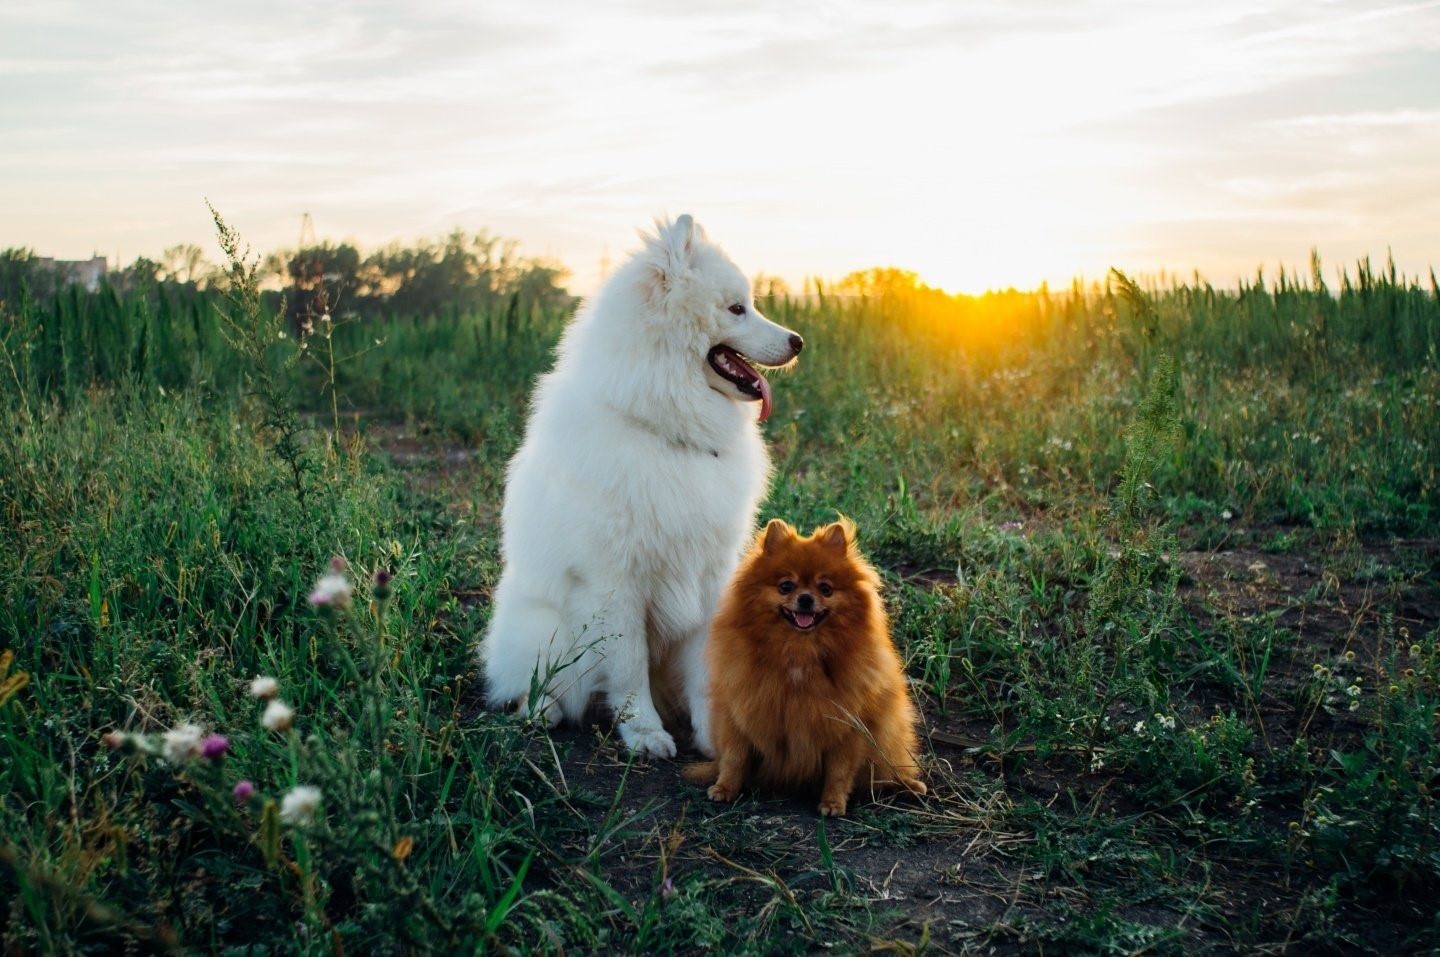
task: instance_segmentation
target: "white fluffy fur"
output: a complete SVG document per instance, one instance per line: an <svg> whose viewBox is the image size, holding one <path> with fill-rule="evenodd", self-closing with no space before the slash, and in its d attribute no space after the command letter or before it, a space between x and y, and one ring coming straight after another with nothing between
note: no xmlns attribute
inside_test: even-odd
<svg viewBox="0 0 1440 957"><path fill-rule="evenodd" d="M651 659L673 661L681 683L675 696L689 711L698 748L710 755L708 680L703 649L721 590L732 572L768 482L769 460L756 422L758 406L710 368L706 353L722 342L762 365L779 365L794 359L793 334L756 311L747 279L687 214L658 228L570 324L560 344L555 368L538 382L524 443L510 464L503 513L503 570L482 655L490 703L497 707L518 701L554 722L578 719L595 693L603 694L617 714L621 738L635 751L668 758L675 754L674 738L662 727L649 684ZM736 302L747 310L740 318L727 311Z"/></svg>

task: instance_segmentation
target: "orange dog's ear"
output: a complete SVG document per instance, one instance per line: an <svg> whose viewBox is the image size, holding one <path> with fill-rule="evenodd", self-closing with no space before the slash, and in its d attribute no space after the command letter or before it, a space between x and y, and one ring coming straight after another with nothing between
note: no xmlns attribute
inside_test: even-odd
<svg viewBox="0 0 1440 957"><path fill-rule="evenodd" d="M791 540L795 537L795 531L785 522L779 518L770 520L763 533L762 542L762 553L771 554L784 543Z"/></svg>
<svg viewBox="0 0 1440 957"><path fill-rule="evenodd" d="M818 542L829 548L841 551L847 550L853 536L853 527L845 522L836 522L822 528L816 535Z"/></svg>

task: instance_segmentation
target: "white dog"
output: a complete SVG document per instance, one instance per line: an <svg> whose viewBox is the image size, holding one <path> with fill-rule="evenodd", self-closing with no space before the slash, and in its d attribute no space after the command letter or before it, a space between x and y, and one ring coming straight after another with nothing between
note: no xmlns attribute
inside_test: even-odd
<svg viewBox="0 0 1440 957"><path fill-rule="evenodd" d="M711 618L752 526L769 478L768 456L757 425L771 411L770 385L750 364L780 365L793 361L804 343L796 333L770 321L755 308L748 280L687 214L646 237L644 248L616 272L569 326L559 346L555 368L537 386L525 439L509 467L502 521L503 569L482 656L490 704L499 707L516 701L550 721L577 720L597 692L616 710L622 739L635 752L671 758L676 752L652 697L652 676L678 672L679 688L654 689L688 709L698 749L712 755L704 646Z"/></svg>

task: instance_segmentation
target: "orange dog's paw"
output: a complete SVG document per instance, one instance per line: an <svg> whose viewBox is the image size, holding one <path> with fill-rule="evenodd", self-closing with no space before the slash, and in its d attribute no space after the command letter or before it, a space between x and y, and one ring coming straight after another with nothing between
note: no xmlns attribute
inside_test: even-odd
<svg viewBox="0 0 1440 957"><path fill-rule="evenodd" d="M905 783L906 788L913 793L917 795L927 795L928 789L924 782L917 778Z"/></svg>
<svg viewBox="0 0 1440 957"><path fill-rule="evenodd" d="M739 789L734 787L721 785L720 783L716 783L707 790L707 795L710 800L718 802L732 802L738 797Z"/></svg>
<svg viewBox="0 0 1440 957"><path fill-rule="evenodd" d="M845 797L837 798L823 798L818 806L818 811L822 817L836 817L845 815L847 809L848 799Z"/></svg>

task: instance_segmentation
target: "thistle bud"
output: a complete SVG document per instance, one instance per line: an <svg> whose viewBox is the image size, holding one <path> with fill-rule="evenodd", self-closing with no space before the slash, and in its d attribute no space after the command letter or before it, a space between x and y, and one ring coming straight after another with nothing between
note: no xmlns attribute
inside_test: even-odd
<svg viewBox="0 0 1440 957"><path fill-rule="evenodd" d="M205 737L201 744L201 755L208 760L215 760L225 755L229 747L229 740L224 734L212 733Z"/></svg>

